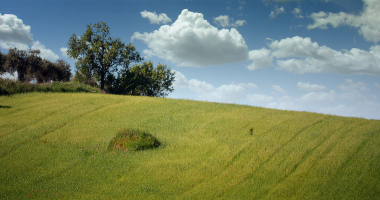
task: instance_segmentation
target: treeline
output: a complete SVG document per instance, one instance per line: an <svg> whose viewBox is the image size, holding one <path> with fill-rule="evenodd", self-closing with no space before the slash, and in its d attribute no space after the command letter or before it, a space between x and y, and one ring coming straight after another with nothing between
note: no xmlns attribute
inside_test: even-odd
<svg viewBox="0 0 380 200"><path fill-rule="evenodd" d="M27 51L14 48L9 49L8 54L4 54L0 52L0 76L7 72L13 75L17 72L18 81L21 81L23 83L27 83L34 80L38 83L45 83L53 81L69 81L72 75L70 69L70 65L66 61L58 59L55 63L40 57L40 50L34 50L30 49Z"/></svg>

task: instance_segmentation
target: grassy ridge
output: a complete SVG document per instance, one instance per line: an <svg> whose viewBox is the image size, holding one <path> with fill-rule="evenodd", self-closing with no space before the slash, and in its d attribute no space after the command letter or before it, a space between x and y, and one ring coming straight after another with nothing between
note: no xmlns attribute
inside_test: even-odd
<svg viewBox="0 0 380 200"><path fill-rule="evenodd" d="M155 199L170 198L193 199L231 198L250 199L376 199L380 194L379 184L380 180L380 121L355 118L348 118L303 112L285 111L237 105L157 98L77 93L30 93L0 98L0 199L38 198L54 197L62 199L109 199L113 198L142 199L151 198ZM115 136L119 128L130 128L149 132L161 142L161 146L156 149L133 152L116 153L107 151L110 140Z"/></svg>

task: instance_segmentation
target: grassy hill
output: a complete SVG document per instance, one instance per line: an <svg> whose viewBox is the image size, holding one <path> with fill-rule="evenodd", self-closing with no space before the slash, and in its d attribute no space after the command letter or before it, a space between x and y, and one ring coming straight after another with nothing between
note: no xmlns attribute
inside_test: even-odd
<svg viewBox="0 0 380 200"><path fill-rule="evenodd" d="M53 197L59 199L234 199L380 199L380 121L332 116L305 112L286 111L238 105L158 98L81 93L30 93L15 95L11 97L0 96L0 199L28 199ZM109 143L120 128L130 128L148 132L159 140L161 144L158 148L140 151L107 151Z"/></svg>

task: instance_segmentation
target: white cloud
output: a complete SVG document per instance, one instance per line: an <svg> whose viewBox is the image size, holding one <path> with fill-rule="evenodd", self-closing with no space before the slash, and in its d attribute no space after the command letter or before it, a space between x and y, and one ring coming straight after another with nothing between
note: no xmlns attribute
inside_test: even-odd
<svg viewBox="0 0 380 200"><path fill-rule="evenodd" d="M175 90L188 88L196 93L201 100L221 102L229 102L233 103L245 100L247 99L247 89L258 89L257 85L250 83L245 83L237 84L233 83L228 85L222 85L216 88L212 85L204 81L200 81L195 79L188 80L183 74L178 71L175 71L175 79L173 85Z"/></svg>
<svg viewBox="0 0 380 200"><path fill-rule="evenodd" d="M366 87L367 85L363 82L359 82L355 83L352 79L346 79L346 84L342 84L337 87L343 92L339 95L340 98L353 101L355 102L364 101L366 100L366 97L364 95L363 96L359 90L363 91L367 91L368 90Z"/></svg>
<svg viewBox="0 0 380 200"><path fill-rule="evenodd" d="M0 40L7 43L11 43L15 44L20 43L24 43L28 44L32 43L33 39L33 35L30 33L31 27L24 24L22 20L17 18L17 16L12 14L7 14L1 15L0 13Z"/></svg>
<svg viewBox="0 0 380 200"><path fill-rule="evenodd" d="M379 14L380 6L380 1L376 0L363 0L364 4L363 11L358 15L348 14L343 12L337 13L326 13L322 11L318 13L312 13L310 17L314 20L314 24L307 26L308 30L317 28L327 29L327 25L330 24L335 28L344 25L359 28L359 33L363 35L366 40L376 42L380 41L380 12Z"/></svg>
<svg viewBox="0 0 380 200"><path fill-rule="evenodd" d="M51 61L55 61L55 60L59 59L59 56L57 55L49 49L46 49L45 46L38 41L36 41L31 47L32 50L37 50L37 49L41 51L40 56L41 58L51 60Z"/></svg>
<svg viewBox="0 0 380 200"><path fill-rule="evenodd" d="M247 97L250 102L256 104L262 103L266 103L274 101L274 98L273 97L262 94L248 94Z"/></svg>
<svg viewBox="0 0 380 200"><path fill-rule="evenodd" d="M275 7L275 11L271 11L271 14L269 15L271 20L272 19L273 19L278 15L282 13L285 13L285 11L284 7L279 7L281 8Z"/></svg>
<svg viewBox="0 0 380 200"><path fill-rule="evenodd" d="M269 67L272 65L273 59L271 55L271 51L267 49L263 48L262 49L249 51L249 54L248 59L253 61L253 63L247 67L249 70L264 69Z"/></svg>
<svg viewBox="0 0 380 200"><path fill-rule="evenodd" d="M288 96L283 96L277 100L280 102L289 102L293 101L293 98L292 98Z"/></svg>
<svg viewBox="0 0 380 200"><path fill-rule="evenodd" d="M0 47L4 49L17 48L21 50L28 50L29 48L30 47L26 44L20 43L8 43L0 40Z"/></svg>
<svg viewBox="0 0 380 200"><path fill-rule="evenodd" d="M18 19L16 15L8 14L0 15L0 47L6 49L15 48L15 47L21 50L28 50L29 48L28 44L32 44L31 49L36 51L37 49L41 51L40 56L41 58L48 59L54 61L60 57L54 53L50 49L46 49L45 46L38 41L33 41L33 36L30 32L31 28L30 26L24 25L22 20Z"/></svg>
<svg viewBox="0 0 380 200"><path fill-rule="evenodd" d="M310 83L306 83L298 82L297 86L299 90L303 90L312 92L316 92L321 91L326 89L326 87L322 85L319 85L315 84L311 85Z"/></svg>
<svg viewBox="0 0 380 200"><path fill-rule="evenodd" d="M276 103L278 102L273 102L267 105L268 108L278 109L285 110L299 110L299 107L293 102L284 102Z"/></svg>
<svg viewBox="0 0 380 200"><path fill-rule="evenodd" d="M352 79L346 79L346 84L348 85L339 85L339 89L344 92L351 92L351 91L359 89L363 91L367 91L367 87L366 89L367 84L363 82L359 82L355 83Z"/></svg>
<svg viewBox="0 0 380 200"><path fill-rule="evenodd" d="M189 86L189 82L187 78L181 73L179 71L173 70L175 73L175 78L173 84L174 89L177 90L181 89L186 88Z"/></svg>
<svg viewBox="0 0 380 200"><path fill-rule="evenodd" d="M276 91L282 94L286 94L288 92L284 91L286 90L281 87L277 85L272 85L272 88Z"/></svg>
<svg viewBox="0 0 380 200"><path fill-rule="evenodd" d="M258 86L252 83L247 83L249 84L241 83L243 84L239 84L248 89L258 89Z"/></svg>
<svg viewBox="0 0 380 200"><path fill-rule="evenodd" d="M236 27L243 26L246 21L244 20L239 20L235 22L232 22L233 19L232 18L230 23L230 19L228 15L221 15L215 18L214 19L214 23L215 23L220 26L224 28L227 27Z"/></svg>
<svg viewBox="0 0 380 200"><path fill-rule="evenodd" d="M200 96L207 95L207 93L210 93L214 91L215 89L212 85L207 83L204 80L203 82L195 79L191 79L189 82L188 88L193 91L194 91L200 95Z"/></svg>
<svg viewBox="0 0 380 200"><path fill-rule="evenodd" d="M301 13L302 13L302 10L300 9L300 5L299 7L295 8L294 9L292 12L292 14L294 14L296 18L304 18Z"/></svg>
<svg viewBox="0 0 380 200"><path fill-rule="evenodd" d="M322 92L311 92L307 94L301 96L300 98L296 99L298 102L307 103L318 103L333 102L337 96L337 93L333 90L328 93Z"/></svg>
<svg viewBox="0 0 380 200"><path fill-rule="evenodd" d="M60 48L60 50L62 54L63 57L65 57L69 58L68 54L67 56L67 51L68 49L64 47Z"/></svg>
<svg viewBox="0 0 380 200"><path fill-rule="evenodd" d="M135 32L131 39L138 39L144 41L150 49L143 52L177 63L181 66L186 66L201 67L213 65L219 65L244 61L248 58L248 48L242 36L235 28L218 30L217 28L212 26L203 18L203 14L191 12L186 9L181 12L176 21L170 25L162 25L159 29L151 33L143 33Z"/></svg>
<svg viewBox="0 0 380 200"><path fill-rule="evenodd" d="M38 41L34 42L33 41L33 45L30 48L33 50L40 50L40 57L44 59L47 59L53 61L59 59L59 56L49 49L46 49L46 47ZM23 50L25 51L29 50L29 46L25 44L19 43L7 43L0 41L0 47L6 49L15 48L15 47L19 49L19 50Z"/></svg>
<svg viewBox="0 0 380 200"><path fill-rule="evenodd" d="M150 22L150 24L161 24L159 23L165 24L172 21L171 20L165 13L160 13L162 14L157 15L156 12L149 12L145 10L142 12L140 12L141 16L144 18L148 18Z"/></svg>
<svg viewBox="0 0 380 200"><path fill-rule="evenodd" d="M352 107L348 107L344 105L338 105L338 106L330 108L321 108L320 111L321 113L328 114L340 115L347 116L353 116L355 109Z"/></svg>
<svg viewBox="0 0 380 200"><path fill-rule="evenodd" d="M346 50L344 53L337 51L325 46L320 46L315 42L311 42L311 38L304 38L297 36L296 37L283 39L280 41L274 41L269 45L273 51L272 56L277 58L292 57L307 57L304 59L296 59L294 58L286 60L277 60L277 64L279 69L296 72L300 74L307 73L313 73L330 72L340 74L363 74L376 76L380 76L380 46L378 45L370 47L370 51L365 51L357 48L353 48L349 51Z"/></svg>
<svg viewBox="0 0 380 200"><path fill-rule="evenodd" d="M375 86L379 88L380 88L380 84L376 83L375 82Z"/></svg>

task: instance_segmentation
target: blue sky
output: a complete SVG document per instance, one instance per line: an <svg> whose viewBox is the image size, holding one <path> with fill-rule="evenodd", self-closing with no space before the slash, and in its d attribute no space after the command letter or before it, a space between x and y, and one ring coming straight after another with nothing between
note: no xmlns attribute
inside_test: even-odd
<svg viewBox="0 0 380 200"><path fill-rule="evenodd" d="M81 35L85 32L87 24L103 21L110 27L111 36L120 38L124 43L132 43L141 54L156 64L160 62L176 71L175 91L167 97L173 98L241 104L279 109L306 111L344 116L380 119L380 38L380 0L261 0L250 1L194 0L190 1L182 0L150 1L146 0L52 0L14 0L10 1L0 0L0 51L5 54L10 47L41 49L41 56L49 60L63 59L70 63L74 71L75 61L67 57L64 52L71 34Z"/></svg>

